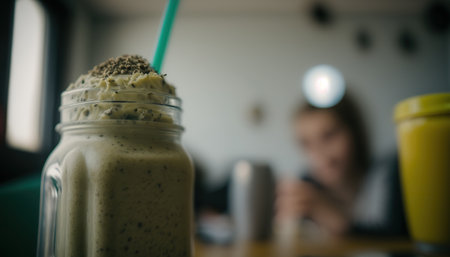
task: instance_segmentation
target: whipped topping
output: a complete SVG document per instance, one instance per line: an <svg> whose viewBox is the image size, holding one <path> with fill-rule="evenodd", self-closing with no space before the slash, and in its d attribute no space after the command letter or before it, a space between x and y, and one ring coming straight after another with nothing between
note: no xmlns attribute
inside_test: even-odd
<svg viewBox="0 0 450 257"><path fill-rule="evenodd" d="M165 76L157 73L144 58L137 56L129 56L125 55L114 59L110 59L96 66L86 74L82 75L63 92L62 97L62 121L103 120L136 120L160 122L173 123L172 111L167 108L179 107L180 101L176 96L175 88L165 81Z"/></svg>

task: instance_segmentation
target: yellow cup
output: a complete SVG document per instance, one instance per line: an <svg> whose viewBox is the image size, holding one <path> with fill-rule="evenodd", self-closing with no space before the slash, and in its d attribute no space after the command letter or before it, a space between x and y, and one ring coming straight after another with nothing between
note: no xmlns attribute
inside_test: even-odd
<svg viewBox="0 0 450 257"><path fill-rule="evenodd" d="M433 251L442 251L446 252L450 250L450 93L441 93L414 97L404 100L395 107L394 118L397 125L397 136L399 148L400 162L403 191L409 228L413 238L418 244L419 249L426 252Z"/></svg>

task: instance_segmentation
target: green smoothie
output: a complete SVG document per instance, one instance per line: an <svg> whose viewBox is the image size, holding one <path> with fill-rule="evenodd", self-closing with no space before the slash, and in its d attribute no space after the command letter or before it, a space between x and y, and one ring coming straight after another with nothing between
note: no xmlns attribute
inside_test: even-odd
<svg viewBox="0 0 450 257"><path fill-rule="evenodd" d="M175 95L174 87L167 83L163 76L152 70L146 60L137 56L123 56L107 61L97 66L87 74L82 76L62 94L62 124L59 128L62 133L62 139L47 161L43 177L43 188L48 188L47 181L52 181L58 196L55 202L54 228L55 236L53 247L56 257L72 256L76 257L125 256L192 256L192 194L193 174L191 161L179 142L182 129L179 123L180 101ZM41 207L41 230L44 218L50 216L44 203Z"/></svg>

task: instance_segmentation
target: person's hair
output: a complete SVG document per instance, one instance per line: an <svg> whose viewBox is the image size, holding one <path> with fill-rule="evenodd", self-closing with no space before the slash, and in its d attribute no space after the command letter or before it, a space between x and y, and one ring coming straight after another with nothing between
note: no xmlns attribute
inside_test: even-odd
<svg viewBox="0 0 450 257"><path fill-rule="evenodd" d="M354 146L354 156L359 169L366 171L369 165L370 157L370 152L366 128L358 106L350 95L346 93L339 103L329 108L322 108L316 107L307 102L299 106L295 112L294 119L297 120L305 114L317 111L326 111L332 113L350 132Z"/></svg>

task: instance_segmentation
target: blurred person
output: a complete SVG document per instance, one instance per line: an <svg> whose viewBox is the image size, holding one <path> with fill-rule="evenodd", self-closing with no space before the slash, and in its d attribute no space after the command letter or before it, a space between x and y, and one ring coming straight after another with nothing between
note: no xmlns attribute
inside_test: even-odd
<svg viewBox="0 0 450 257"><path fill-rule="evenodd" d="M339 235L359 233L374 235L406 235L406 230L398 178L397 163L395 155L370 165L370 156L365 127L359 110L348 94L336 105L329 108L318 108L306 103L296 110L293 120L293 128L295 137L300 147L306 155L310 167L300 179L295 181L283 181L278 184L276 205L277 211L277 218L282 219L288 217L311 220L324 230L333 235Z"/></svg>

